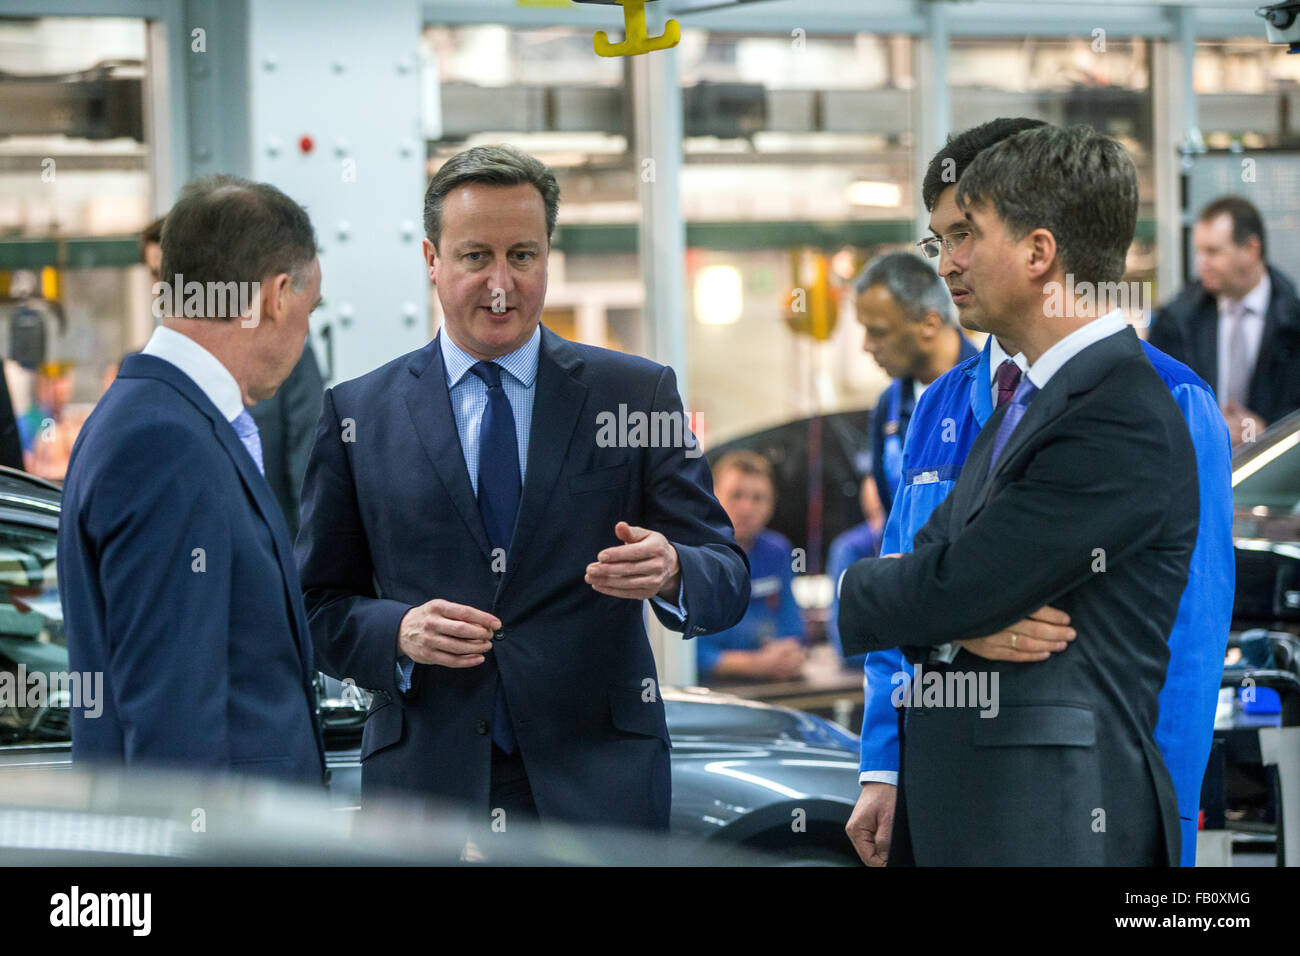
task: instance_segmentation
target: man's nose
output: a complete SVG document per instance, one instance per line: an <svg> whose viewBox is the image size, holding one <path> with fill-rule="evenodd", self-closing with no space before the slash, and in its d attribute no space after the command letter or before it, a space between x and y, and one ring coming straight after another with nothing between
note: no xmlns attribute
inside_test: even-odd
<svg viewBox="0 0 1300 956"><path fill-rule="evenodd" d="M491 271L488 281L489 290L495 293L499 290L505 293L513 291L514 285L508 264L501 260Z"/></svg>
<svg viewBox="0 0 1300 956"><path fill-rule="evenodd" d="M941 242L938 269L939 276L944 277L955 273L960 274L963 270L961 266L957 263L954 255L948 251L946 244Z"/></svg>

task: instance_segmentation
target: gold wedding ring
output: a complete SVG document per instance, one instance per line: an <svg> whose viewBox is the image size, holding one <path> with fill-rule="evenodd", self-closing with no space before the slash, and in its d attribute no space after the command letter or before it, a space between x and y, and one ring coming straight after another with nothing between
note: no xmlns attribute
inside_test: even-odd
<svg viewBox="0 0 1300 956"><path fill-rule="evenodd" d="M1018 634L1015 632L1011 632L1011 646L1014 650L1017 646Z"/></svg>

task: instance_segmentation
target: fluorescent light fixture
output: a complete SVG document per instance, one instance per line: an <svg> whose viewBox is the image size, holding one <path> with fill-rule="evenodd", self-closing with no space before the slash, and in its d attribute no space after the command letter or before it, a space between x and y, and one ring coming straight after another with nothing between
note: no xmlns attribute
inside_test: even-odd
<svg viewBox="0 0 1300 956"><path fill-rule="evenodd" d="M901 205L902 196L900 186L893 182L859 180L850 184L848 192L849 202L854 205L890 208L895 208Z"/></svg>

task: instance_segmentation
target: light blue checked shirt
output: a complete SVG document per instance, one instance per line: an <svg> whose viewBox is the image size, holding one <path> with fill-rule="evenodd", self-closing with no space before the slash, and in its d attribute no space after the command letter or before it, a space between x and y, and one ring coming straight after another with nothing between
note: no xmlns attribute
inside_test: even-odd
<svg viewBox="0 0 1300 956"><path fill-rule="evenodd" d="M439 337L447 385L459 438L470 480L476 496L479 465L479 430L488 402L487 383L469 371L479 361L456 345L444 329ZM501 376L502 387L510 403L515 422L521 482L525 479L528 447L540 350L541 328L540 323L528 341L517 350L494 360L507 374Z"/></svg>
<svg viewBox="0 0 1300 956"><path fill-rule="evenodd" d="M479 465L479 429L488 401L487 383L469 371L479 361L456 345L444 328L439 337L447 385L460 442L470 480L476 496ZM540 350L541 330L540 322L530 339L517 350L493 360L504 369L501 381L515 419L521 481L525 478L528 447ZM402 654L398 659L398 687L403 692L409 691L414 661ZM682 599L684 595L680 588L677 608L657 596L652 600L684 621L686 616Z"/></svg>

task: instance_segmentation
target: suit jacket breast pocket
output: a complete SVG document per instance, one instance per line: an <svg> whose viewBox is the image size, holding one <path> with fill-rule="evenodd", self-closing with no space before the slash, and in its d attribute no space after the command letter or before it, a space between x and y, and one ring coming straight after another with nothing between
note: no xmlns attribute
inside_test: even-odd
<svg viewBox="0 0 1300 956"><path fill-rule="evenodd" d="M619 490L626 488L629 475L629 465L625 462L619 464L572 475L568 478L568 487L571 495L575 495L598 491Z"/></svg>
<svg viewBox="0 0 1300 956"><path fill-rule="evenodd" d="M1037 746L1090 747L1096 743L1095 717L1092 710L1083 705L1015 705L1003 707L996 717L977 719L974 724L973 741L976 747L1014 747Z"/></svg>
<svg viewBox="0 0 1300 956"><path fill-rule="evenodd" d="M368 714L363 731L360 758L363 761L374 754L400 741L403 727L403 707L391 702L385 702L376 707Z"/></svg>

